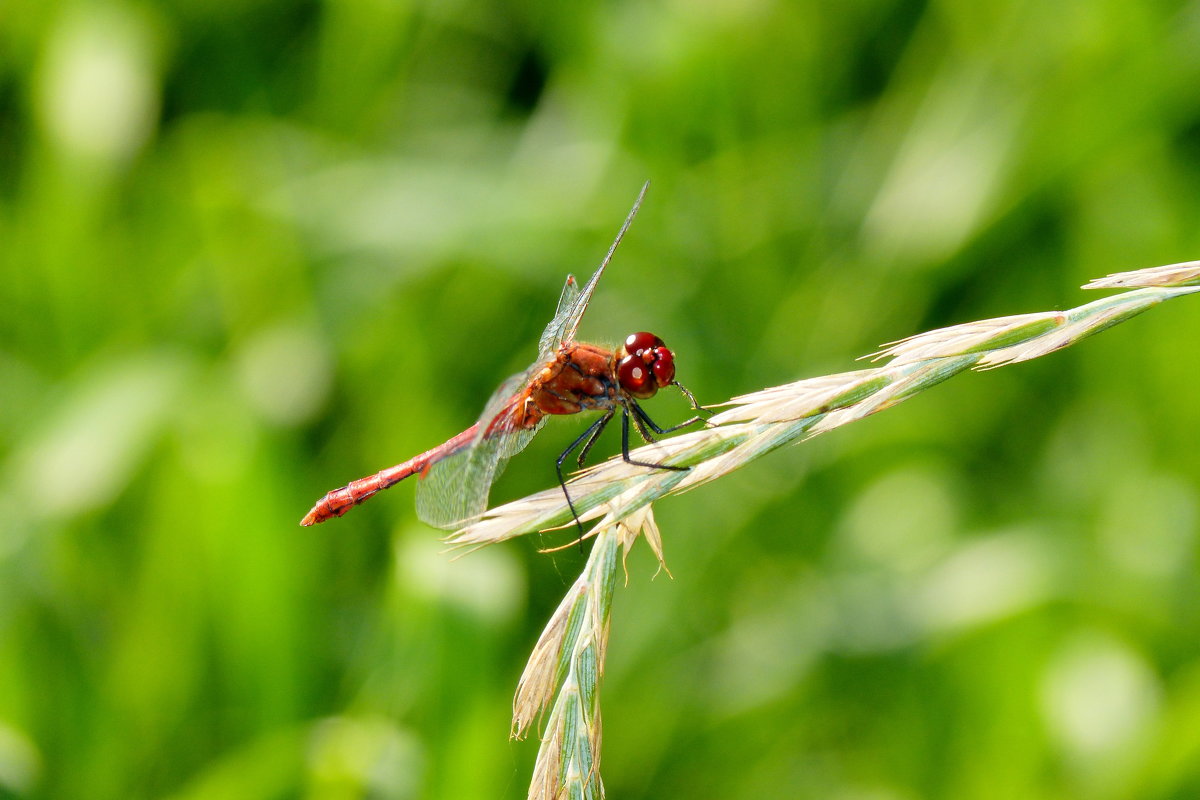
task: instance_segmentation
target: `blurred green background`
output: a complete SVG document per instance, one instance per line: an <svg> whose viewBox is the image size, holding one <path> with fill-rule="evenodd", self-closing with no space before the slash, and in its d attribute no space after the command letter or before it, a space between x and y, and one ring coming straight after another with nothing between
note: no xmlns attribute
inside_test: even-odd
<svg viewBox="0 0 1200 800"><path fill-rule="evenodd" d="M510 698L527 653L583 558L573 547L550 558L525 539L452 561L413 513L412 486L401 485L342 519L308 530L296 522L323 492L428 448L471 424L494 385L529 362L567 271L590 274L646 178L653 187L582 325L586 338L615 343L631 330L652 329L677 351L680 378L704 401L847 368L879 343L959 321L1078 305L1095 297L1075 287L1109 272L1200 258L1200 3L1170 0L742 2L511 3L275 0L75 3L8 0L0 9L0 796L28 798L523 798L537 747L507 741ZM604 691L604 778L612 798L1186 798L1200 796L1200 563L1197 556L1200 303L1186 297L1041 361L956 379L886 413L758 462L727 479L657 506L673 581L639 545L616 598ZM499 501L553 485L553 458L587 420L555 420L492 492ZM687 406L672 393L647 404L660 423L682 418Z"/></svg>

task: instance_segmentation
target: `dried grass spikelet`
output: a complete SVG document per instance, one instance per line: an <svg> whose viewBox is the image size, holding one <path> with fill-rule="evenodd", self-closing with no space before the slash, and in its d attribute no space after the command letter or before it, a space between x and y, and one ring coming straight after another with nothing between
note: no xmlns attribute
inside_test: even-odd
<svg viewBox="0 0 1200 800"><path fill-rule="evenodd" d="M651 542L658 539L658 530L649 506L621 521L592 530L596 540L585 568L566 594L540 636L519 681L513 707L512 737L523 738L533 724L549 707L529 794L529 798L603 798L603 788L599 774L601 727L599 693L609 629L609 620L619 551L626 551L642 532ZM661 544L654 548L661 555Z"/></svg>
<svg viewBox="0 0 1200 800"><path fill-rule="evenodd" d="M1158 267L1111 274L1103 278L1095 279L1081 287L1085 289L1108 289L1146 287L1180 287L1200 285L1200 261L1190 261Z"/></svg>

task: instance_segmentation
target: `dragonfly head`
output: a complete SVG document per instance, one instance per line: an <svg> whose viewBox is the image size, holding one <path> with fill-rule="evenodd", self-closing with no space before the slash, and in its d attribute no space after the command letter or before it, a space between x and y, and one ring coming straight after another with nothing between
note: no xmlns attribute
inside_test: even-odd
<svg viewBox="0 0 1200 800"><path fill-rule="evenodd" d="M639 332L629 335L616 353L616 375L621 388L635 398L642 399L652 397L659 389L673 383L675 375L674 356L659 337L647 332Z"/></svg>

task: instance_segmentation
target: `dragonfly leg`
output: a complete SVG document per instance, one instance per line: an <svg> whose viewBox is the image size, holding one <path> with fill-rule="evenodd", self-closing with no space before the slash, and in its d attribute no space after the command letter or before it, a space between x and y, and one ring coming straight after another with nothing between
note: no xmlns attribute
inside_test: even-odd
<svg viewBox="0 0 1200 800"><path fill-rule="evenodd" d="M634 460L630 457L629 436L629 422L631 414L628 407L624 407L622 413L622 457L625 462L634 465L654 469L663 469L675 471L688 471L690 467L643 462ZM630 405L635 409L634 416L635 423L641 436L649 442L654 441L645 429L644 422L649 422L644 413L636 403L631 402ZM651 422L657 433L664 433L668 431L660 429Z"/></svg>
<svg viewBox="0 0 1200 800"><path fill-rule="evenodd" d="M577 462L581 467L584 459L614 414L614 409L610 408L580 436L569 445L560 455L556 461L556 468L557 476L570 510L579 530L581 547L584 534L582 523L576 510L567 487L565 477L562 470L563 464L571 453L582 445L582 450L578 457Z"/></svg>
<svg viewBox="0 0 1200 800"><path fill-rule="evenodd" d="M645 442L654 443L658 441L657 437L651 434L647 426L647 422L659 433L665 432L651 421L641 407L634 401L630 401L630 405L634 408L632 419L638 433ZM628 407L625 414L629 414Z"/></svg>
<svg viewBox="0 0 1200 800"><path fill-rule="evenodd" d="M678 424L663 429L653 421L638 403L631 401L630 405L632 406L639 429L639 433L648 441L655 441L652 437L648 436L644 426L649 426L656 434L667 434L705 420L698 415Z"/></svg>
<svg viewBox="0 0 1200 800"><path fill-rule="evenodd" d="M701 415L693 418L677 427L682 427L699 420L703 417L711 416L713 412L710 410L699 405L694 395L683 385L677 381L673 381L674 385L678 387L683 395L688 399L693 409L697 411Z"/></svg>
<svg viewBox="0 0 1200 800"><path fill-rule="evenodd" d="M590 432L591 435L584 444L579 453L576 460L577 465L581 470L590 451L609 422L615 412L613 409L609 409L604 416L589 428L585 435Z"/></svg>

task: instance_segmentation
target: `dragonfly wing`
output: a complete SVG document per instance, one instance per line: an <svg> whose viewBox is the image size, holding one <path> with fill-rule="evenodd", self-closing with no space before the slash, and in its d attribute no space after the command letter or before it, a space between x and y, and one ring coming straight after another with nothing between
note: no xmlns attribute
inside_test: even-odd
<svg viewBox="0 0 1200 800"><path fill-rule="evenodd" d="M491 485L503 471L509 457L504 453L522 449L535 434L537 429L527 429L503 440L495 438L485 439L476 445L433 464L418 485L416 504L418 517L429 525L448 530L456 529L465 522L486 510Z"/></svg>
<svg viewBox="0 0 1200 800"><path fill-rule="evenodd" d="M569 277L559 302L558 310L554 318L546 328L539 343L539 360L548 360L555 354L563 342L573 340L583 315L586 310L598 281L614 255L617 248L637 213L649 185L648 180L643 186L626 219L600 265L583 287L571 293L574 277Z"/></svg>
<svg viewBox="0 0 1200 800"><path fill-rule="evenodd" d="M556 308L555 319L565 318L569 310L573 305L580 294L580 287L577 280L573 274L569 274L565 283Z"/></svg>
<svg viewBox="0 0 1200 800"><path fill-rule="evenodd" d="M504 381L488 401L478 423L478 431L471 443L461 450L434 463L420 479L416 496L417 516L429 525L450 530L486 509L491 485L499 476L508 459L522 450L539 430L544 419L532 428L517 427L514 423L516 417L511 413L514 402L535 372L543 366L540 362L529 369Z"/></svg>
<svg viewBox="0 0 1200 800"><path fill-rule="evenodd" d="M547 361L554 357L563 340L563 323L567 319L576 300L580 294L580 287L574 275L569 274L559 299L555 314L550 323L546 327L539 341L539 350L538 361Z"/></svg>

